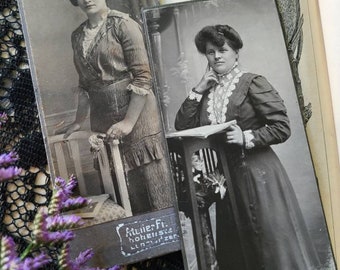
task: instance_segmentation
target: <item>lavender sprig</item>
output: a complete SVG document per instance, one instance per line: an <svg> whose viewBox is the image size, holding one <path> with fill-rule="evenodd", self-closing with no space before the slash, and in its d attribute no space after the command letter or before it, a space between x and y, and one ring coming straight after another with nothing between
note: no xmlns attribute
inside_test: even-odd
<svg viewBox="0 0 340 270"><path fill-rule="evenodd" d="M41 269L42 267L43 266L50 262L51 260L48 256L42 253L43 254L40 254L35 257L31 258L27 258L19 264L17 270L30 270Z"/></svg>
<svg viewBox="0 0 340 270"><path fill-rule="evenodd" d="M0 182L11 179L16 176L20 174L21 173L21 169L17 167L11 166L10 167L4 168L0 168Z"/></svg>
<svg viewBox="0 0 340 270"><path fill-rule="evenodd" d="M72 231L50 232L42 231L40 234L35 237L36 244L37 243L41 245L52 246L56 245L73 240L75 236L75 235Z"/></svg>
<svg viewBox="0 0 340 270"><path fill-rule="evenodd" d="M62 212L71 209L79 208L88 204L89 200L81 197L71 198L72 192L77 183L76 178L72 176L69 181L59 178L56 179L56 185L54 186L52 198L48 207L41 207L35 217L32 235L33 240L19 257L17 255L15 251L15 245L13 241L10 237L3 237L1 240L0 270L33 270L40 269L52 260L48 256L42 253L38 255L32 255L35 250L40 247L58 247L58 269L63 270L102 270L99 268L88 268L83 266L93 257L93 250L89 249L83 252L74 260L70 260L70 241L74 240L75 234L71 230L83 224L81 218L75 215L62 215ZM14 154L0 155L0 164L9 164L16 159ZM19 170L9 169L14 167L7 167L6 175L0 168L0 177L6 177L19 172ZM111 270L119 270L121 266L115 266L108 269ZM31 254L33 257L29 257Z"/></svg>
<svg viewBox="0 0 340 270"><path fill-rule="evenodd" d="M0 182L2 182L6 180L11 179L21 173L21 169L15 166L9 166L18 159L17 153L11 152L9 153L0 155Z"/></svg>
<svg viewBox="0 0 340 270"><path fill-rule="evenodd" d="M87 249L79 254L78 256L74 261L74 265L77 265L75 266L80 267L86 264L94 255L94 254L92 249Z"/></svg>
<svg viewBox="0 0 340 270"><path fill-rule="evenodd" d="M17 264L18 259L17 258L15 250L15 244L12 238L6 236L2 236L1 240L1 244L0 263L0 269L2 269L6 270L11 268L11 265Z"/></svg>
<svg viewBox="0 0 340 270"><path fill-rule="evenodd" d="M55 180L55 185L59 192L60 191L61 193L61 200L64 201L69 198L72 194L73 193L73 189L77 186L77 182L76 178L72 175L69 180L70 181L67 181L64 179L60 177L57 177Z"/></svg>
<svg viewBox="0 0 340 270"><path fill-rule="evenodd" d="M8 152L10 153L1 154L0 157L0 164L1 166L5 166L14 162L18 160L18 155L14 152Z"/></svg>
<svg viewBox="0 0 340 270"><path fill-rule="evenodd" d="M78 197L74 198L70 198L65 201L61 203L61 211L63 212L75 209L78 209L87 205L91 202L91 200L81 197Z"/></svg>
<svg viewBox="0 0 340 270"><path fill-rule="evenodd" d="M47 255L42 253L32 258L27 258L23 260L20 260L17 255L15 248L15 244L12 238L4 235L1 239L1 243L0 266L0 270L31 270L42 269L40 268L52 260Z"/></svg>
<svg viewBox="0 0 340 270"><path fill-rule="evenodd" d="M60 253L58 257L58 266L60 270L69 270L73 269L73 265L70 259L70 247L69 243L65 243L62 247L60 251Z"/></svg>
<svg viewBox="0 0 340 270"><path fill-rule="evenodd" d="M34 239L33 243L37 246L45 245L49 246L50 245L54 245L62 243L73 240L75 235L72 231L67 230L69 227L73 228L77 227L80 223L80 218L73 216L66 218L58 216L50 217L49 218L45 208L41 208L36 215L34 222L34 228L32 233ZM53 231L53 230L59 226L59 231ZM63 228L63 222L65 226ZM49 229L52 228L52 230Z"/></svg>
<svg viewBox="0 0 340 270"><path fill-rule="evenodd" d="M77 181L75 177L71 176L68 182L64 178L58 177L55 181L55 187L49 206L48 214L52 215L63 212L73 209L77 209L81 207L85 206L90 202L86 198L80 197L75 198L71 198L72 192L76 185L77 185Z"/></svg>
<svg viewBox="0 0 340 270"><path fill-rule="evenodd" d="M4 112L2 113L0 113L0 126L1 128L2 124L6 123L8 119L8 117L6 113Z"/></svg>
<svg viewBox="0 0 340 270"><path fill-rule="evenodd" d="M55 231L60 230L73 229L83 225L83 221L82 221L81 217L74 215L66 215L62 216L59 215L55 216L48 216L45 221L46 222L46 226L49 231Z"/></svg>

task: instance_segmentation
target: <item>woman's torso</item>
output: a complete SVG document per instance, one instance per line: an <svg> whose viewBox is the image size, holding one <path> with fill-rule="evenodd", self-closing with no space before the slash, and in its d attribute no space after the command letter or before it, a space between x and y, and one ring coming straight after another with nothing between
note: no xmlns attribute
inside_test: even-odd
<svg viewBox="0 0 340 270"><path fill-rule="evenodd" d="M84 56L83 49L84 31L86 31L87 21L81 24L72 34L72 44L74 52L74 61L79 77L79 83L82 88L90 92L94 88L99 88L120 80L131 77L129 70L124 57L124 52L119 37L119 24L125 20L131 20L128 15L117 11L110 10L107 17L90 44Z"/></svg>
<svg viewBox="0 0 340 270"><path fill-rule="evenodd" d="M102 25L93 39L84 56L82 46L84 38L84 31L87 21L80 25L72 34L72 44L74 52L74 61L79 77L79 87L88 93L90 105L90 122L92 131L106 133L109 127L118 122L123 121L129 106L132 92L129 88L136 78L131 70L137 71L145 82L145 87L146 99L144 107L131 133L124 138L122 148L127 164L128 168L134 168L152 161L163 157L163 145L161 133L161 126L156 99L150 87L150 76L147 64L146 52L140 50L145 44L135 44L127 37L130 35L141 36L139 25L130 18L128 14L110 10L107 18ZM132 60L126 58L133 57L133 53L140 53L136 59L140 61L140 65ZM124 34L122 25L123 23L130 32ZM132 62L138 68L129 66Z"/></svg>
<svg viewBox="0 0 340 270"><path fill-rule="evenodd" d="M215 96L216 88L212 88L205 93L202 100L200 111L200 125L218 124L223 122L227 122L232 120L236 120L238 125L240 126L242 130L255 129L265 124L257 116L251 101L248 95L248 91L253 79L259 75L241 72L239 78L230 85L230 89L224 89L225 94ZM214 105L219 102L223 109L223 118L215 115ZM221 121L216 121L217 120L223 120Z"/></svg>

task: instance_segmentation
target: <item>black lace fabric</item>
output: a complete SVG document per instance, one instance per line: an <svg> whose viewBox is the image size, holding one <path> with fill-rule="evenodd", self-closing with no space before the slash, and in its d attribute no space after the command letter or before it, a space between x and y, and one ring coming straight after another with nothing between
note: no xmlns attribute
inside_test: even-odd
<svg viewBox="0 0 340 270"><path fill-rule="evenodd" d="M19 11L16 0L0 0L0 113L5 112L8 116L8 121L0 127L0 153L7 153L14 150L19 156L16 166L23 168L22 174L15 179L0 184L0 235L10 235L18 245L18 252L24 251L30 239L33 219L39 207L48 205L51 195L51 179L47 169L47 159L39 120L37 107L28 61L24 38L21 26ZM184 269L180 251L172 254L138 263L127 267L129 269L167 269L171 270ZM49 250L50 256L54 258L55 250ZM52 263L49 269L55 269Z"/></svg>
<svg viewBox="0 0 340 270"><path fill-rule="evenodd" d="M19 252L25 248L30 237L30 232L35 214L40 206L47 205L51 196L50 182L50 177L46 170L47 163L44 145L40 129L40 125L30 73L24 39L21 27L19 13L16 1L12 0L5 0L0 3L0 97L0 112L5 112L8 116L8 121L0 127L0 141L1 153L15 151L20 157L16 165L23 168L22 174L16 179L0 184L0 197L1 209L0 207L1 231L2 234L11 235L19 245Z"/></svg>

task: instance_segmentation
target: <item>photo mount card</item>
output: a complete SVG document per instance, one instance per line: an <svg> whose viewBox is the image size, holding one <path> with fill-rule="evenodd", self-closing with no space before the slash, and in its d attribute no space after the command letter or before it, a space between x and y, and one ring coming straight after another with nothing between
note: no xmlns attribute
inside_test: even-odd
<svg viewBox="0 0 340 270"><path fill-rule="evenodd" d="M187 99L195 100L204 106L204 99L209 100L209 95L205 92L201 98L196 90L208 70L207 55L197 51L195 44L195 36L204 26L231 25L240 35L244 44L243 48L237 51L240 69L264 76L277 91L284 101L290 123L291 135L287 142L271 146L277 154L289 177L292 187L286 189L283 193L293 190L297 199L296 207L301 209L301 214L296 214L303 220L301 228L307 228L309 245L304 245L304 249L315 255L305 262L301 269L336 269L315 175L304 128L306 119L302 119L296 88L299 81L292 70L280 21L277 2L272 0L254 1L241 0L237 1L207 0L147 9L143 11L144 25L148 38L148 48L162 110L162 114L167 136L173 134L181 123L178 123L180 107L184 112L180 116L193 113L194 109L185 111L182 106L190 103ZM245 249L239 248L238 259L247 265L242 267L227 256L230 249L223 251L223 244L219 243L218 238L227 232L216 232L217 222L216 207L221 207L220 199L215 197L208 211L203 211L201 193L197 188L200 175L194 175L194 170L207 171L207 165L197 164L200 157L206 161L207 157L199 153L199 148L215 147L215 152L221 152L216 145L210 145L194 136L190 138L168 139L168 143L172 166L172 171L176 187L184 245L184 253L187 269L255 269L251 262L264 263L269 270L271 263L275 264L275 269L289 268L295 259L280 262L278 257L272 256L271 251L279 248L276 243L271 247L267 245L265 250L257 249L265 256L279 260L261 260L261 256L248 260L242 253ZM229 164L231 175L225 175L227 192L226 196L230 197L229 205L224 206L238 212L240 200L236 198L235 189L240 188L232 179L236 169ZM260 216L254 215L252 221L245 223L234 217L235 227L246 226L252 230L252 226L260 224L266 226L266 222L258 223L254 221ZM259 242L249 240L248 236L234 228L234 233L238 236L236 240L230 235L234 241L255 244ZM280 236L279 225L277 235L268 235L268 242ZM235 112L234 117L242 123L241 112ZM279 213L284 210L273 206L272 211ZM264 175L269 172L258 167L258 171ZM250 192L255 192L254 196L261 194L259 190L255 191L250 187ZM288 254L292 251L286 246L282 250ZM261 234L263 229L260 225L258 229L253 231ZM232 93L230 97L231 106L235 106L233 98ZM221 148L225 141L219 140L217 145ZM200 124L200 112L195 127ZM295 17L299 15L294 13L285 15ZM210 246L206 244L207 239L212 240ZM251 154L246 149L245 158ZM216 168L221 160L211 166ZM189 128L193 127L186 118ZM195 159L192 153L199 154ZM258 203L264 203L259 198ZM239 176L238 181L243 180ZM230 259L225 260L223 256Z"/></svg>
<svg viewBox="0 0 340 270"><path fill-rule="evenodd" d="M89 264L94 267L108 267L118 264L128 264L180 250L180 232L173 190L165 140L158 109L157 100L154 96L149 72L147 55L141 29L140 9L143 5L141 1L122 1L118 0L106 1L109 11L94 35L89 20L91 7L75 6L69 0L55 1L38 0L28 1L19 1L20 11L41 125L52 179L56 177L69 178L72 174L77 177L78 185L75 196L94 197L94 204L91 209L86 209L79 215L84 217L84 226L76 230L77 236L72 245L72 252L82 251L92 247L95 255ZM113 125L123 121L130 104L138 105L138 97L145 97L147 106L143 106L132 129L124 133L123 127ZM80 107L86 112L82 116L80 129L63 129L77 122L77 117L81 114ZM92 44L84 42L85 37L93 40ZM102 108L108 113L105 121ZM93 113L97 109L97 116L93 119ZM84 101L90 108L82 106ZM82 54L85 47L88 54ZM134 46L127 48L127 43ZM101 102L97 99L102 94Z"/></svg>

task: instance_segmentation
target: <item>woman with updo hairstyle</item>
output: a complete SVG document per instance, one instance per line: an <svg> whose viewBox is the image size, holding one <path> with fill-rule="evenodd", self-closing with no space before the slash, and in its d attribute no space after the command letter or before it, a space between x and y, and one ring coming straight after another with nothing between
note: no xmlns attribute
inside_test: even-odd
<svg viewBox="0 0 340 270"><path fill-rule="evenodd" d="M175 126L178 131L201 126L219 124L233 120L237 121L225 132L225 144L220 146L224 148L228 163L239 216L239 221L234 221L233 210L230 205L228 194L222 199L217 199L216 206L216 240L217 258L220 270L258 270L262 269L271 270L296 270L319 269L319 259L306 227L296 196L284 167L270 146L285 142L290 136L290 126L286 108L282 99L277 91L263 76L243 71L238 64L239 52L243 45L240 35L231 27L227 25L205 26L196 36L195 43L198 51L206 57L208 63L205 74L195 87L191 91L181 106L176 117Z"/></svg>
<svg viewBox="0 0 340 270"><path fill-rule="evenodd" d="M100 133L104 141L118 139L121 143L121 150L127 175L128 188L133 214L165 208L173 205L171 188L170 175L165 157L165 143L156 99L152 90L150 71L145 45L140 25L124 13L109 9L105 0L70 0L73 5L79 7L87 16L87 20L80 25L72 34L72 45L74 53L74 64L79 75L78 106L74 122L57 130L56 133L64 133L65 137L80 129L90 110L90 125L93 132Z"/></svg>

